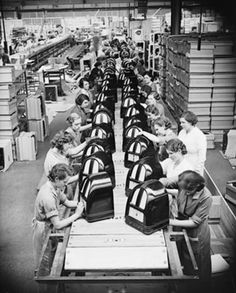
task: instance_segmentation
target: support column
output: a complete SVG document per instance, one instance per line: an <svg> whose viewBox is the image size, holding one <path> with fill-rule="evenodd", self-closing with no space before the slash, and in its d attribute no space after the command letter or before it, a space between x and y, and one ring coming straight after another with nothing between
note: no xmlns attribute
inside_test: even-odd
<svg viewBox="0 0 236 293"><path fill-rule="evenodd" d="M172 35L176 35L180 34L181 24L181 14L182 4L182 0L171 0L171 33Z"/></svg>

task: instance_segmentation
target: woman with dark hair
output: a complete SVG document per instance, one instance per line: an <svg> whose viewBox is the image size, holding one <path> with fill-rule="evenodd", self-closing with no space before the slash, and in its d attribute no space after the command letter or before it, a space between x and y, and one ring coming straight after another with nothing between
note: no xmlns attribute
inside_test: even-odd
<svg viewBox="0 0 236 293"><path fill-rule="evenodd" d="M205 179L197 172L188 170L180 174L178 182L179 189L177 193L178 218L170 219L170 225L186 229L197 263L199 271L200 282L200 286L199 290L203 290L205 292L210 292L211 265L210 246L210 230L208 224L208 219L212 201L212 196L209 190L205 186ZM184 267L184 272L186 275L190 275L194 274L189 255L187 251L186 242L181 240L179 244L180 258ZM168 189L168 193L176 195L176 191Z"/></svg>
<svg viewBox="0 0 236 293"><path fill-rule="evenodd" d="M91 105L88 96L83 94L80 94L76 97L75 101L75 105L71 111L71 113L77 113L81 118L81 123L82 125L86 125L87 123L87 119L89 119L91 110L90 111Z"/></svg>
<svg viewBox="0 0 236 293"><path fill-rule="evenodd" d="M145 96L146 94L146 98L149 94L153 93L157 93L157 87L155 83L153 81L153 77L151 73L150 72L146 72L144 75L143 80L141 86L141 91Z"/></svg>
<svg viewBox="0 0 236 293"><path fill-rule="evenodd" d="M160 163L163 169L163 174L167 176L162 178L161 177L160 182L165 186L167 186L178 183L178 175L184 171L187 170L193 170L193 166L191 164L186 158L186 156L187 152L186 147L182 141L177 138L169 140L166 144L166 153L167 151L169 157L161 162Z"/></svg>
<svg viewBox="0 0 236 293"><path fill-rule="evenodd" d="M89 80L93 83L96 81L94 80L103 79L104 75L103 71L102 70L102 63L101 61L97 61L96 63L95 61L94 67L91 72L89 78Z"/></svg>
<svg viewBox="0 0 236 293"><path fill-rule="evenodd" d="M89 79L85 78L81 78L79 81L79 85L80 89L79 94L82 94L87 95L91 104L92 107L94 101L93 100L93 95L90 90L90 86Z"/></svg>
<svg viewBox="0 0 236 293"><path fill-rule="evenodd" d="M180 119L180 124L182 128L178 135L178 138L183 141L186 146L187 150L187 155L188 159L192 164L194 166L194 170L200 174L203 175L204 169L204 165L206 158L207 144L206 137L202 131L196 126L198 119L196 115L192 112L191 111L187 111L182 114L182 115Z"/></svg>
<svg viewBox="0 0 236 293"><path fill-rule="evenodd" d="M39 191L35 202L33 224L33 245L34 251L35 265L36 271L38 270L41 252L47 233L51 228L56 229L61 229L69 225L79 218L81 217L84 207L82 202L78 203L77 201L72 200L68 200L64 192L65 187L69 179L72 174L70 167L65 164L56 164L50 171L48 174L48 179L46 183L41 187ZM76 208L74 214L67 218L61 220L60 216L59 205L61 204L69 208Z"/></svg>

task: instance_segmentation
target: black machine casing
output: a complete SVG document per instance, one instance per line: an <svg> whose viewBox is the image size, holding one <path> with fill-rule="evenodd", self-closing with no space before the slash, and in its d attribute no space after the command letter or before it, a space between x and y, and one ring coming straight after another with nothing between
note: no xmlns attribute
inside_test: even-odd
<svg viewBox="0 0 236 293"><path fill-rule="evenodd" d="M80 172L79 177L79 186L82 187L83 183L83 182L90 174L94 174L106 171L111 178L112 186L115 187L115 173L114 164L112 160L112 159L113 158L103 151L97 151L91 155L86 158L83 162Z"/></svg>
<svg viewBox="0 0 236 293"><path fill-rule="evenodd" d="M150 179L145 182L138 185L134 188L127 201L125 215L125 222L129 225L140 231L145 234L151 234L160 229L166 227L169 223L169 202L168 195L165 190L164 186L158 180L154 179Z"/></svg>
<svg viewBox="0 0 236 293"><path fill-rule="evenodd" d="M127 108L137 103L137 101L132 97L128 96L128 97L124 99L121 105L120 112L120 117L123 118L124 118L125 113Z"/></svg>
<svg viewBox="0 0 236 293"><path fill-rule="evenodd" d="M108 145L110 145L111 152L114 153L116 150L115 139L114 132L113 128L111 124L102 123L102 124L97 125L93 125L91 130L90 133L90 137L97 137L101 139L103 139L107 141Z"/></svg>
<svg viewBox="0 0 236 293"><path fill-rule="evenodd" d="M132 117L140 117L141 119L141 121L146 121L147 117L145 113L144 108L139 104L134 104L126 108L123 118L123 128L125 128L127 121Z"/></svg>
<svg viewBox="0 0 236 293"><path fill-rule="evenodd" d="M122 150L124 152L129 141L134 138L137 137L138 133L139 133L143 130L140 126L136 125L132 125L130 126L126 129L123 131L123 135Z"/></svg>
<svg viewBox="0 0 236 293"><path fill-rule="evenodd" d="M84 202L85 208L84 213L85 219L89 222L93 222L111 218L115 217L114 216L114 204L112 184L110 177L106 172L99 172L101 173L91 174L84 180L80 193L80 197Z"/></svg>
<svg viewBox="0 0 236 293"><path fill-rule="evenodd" d="M133 164L139 160L140 160L142 154L148 147L151 143L147 138L141 135L131 139L128 143L125 150L124 162L124 166L127 168L130 168Z"/></svg>
<svg viewBox="0 0 236 293"><path fill-rule="evenodd" d="M94 125L99 125L104 123L107 124L112 124L113 122L113 116L111 112L111 111L105 109L101 109L97 111L96 111L93 116L92 123Z"/></svg>
<svg viewBox="0 0 236 293"><path fill-rule="evenodd" d="M163 171L161 164L157 161L155 161L153 157L146 157L141 159L132 165L127 174L125 188L125 192L126 196L129 196L134 188L136 186L139 184L151 179L156 179L158 180L164 176Z"/></svg>
<svg viewBox="0 0 236 293"><path fill-rule="evenodd" d="M110 146L107 140L106 139L96 138L92 138L87 144L83 151L82 160L82 164L86 158L95 153L99 151L104 151L111 159L112 161L112 155Z"/></svg>

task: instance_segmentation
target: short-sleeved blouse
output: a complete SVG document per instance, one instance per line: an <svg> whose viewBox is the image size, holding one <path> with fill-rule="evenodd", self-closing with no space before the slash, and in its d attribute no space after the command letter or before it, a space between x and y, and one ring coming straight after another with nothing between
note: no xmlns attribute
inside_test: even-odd
<svg viewBox="0 0 236 293"><path fill-rule="evenodd" d="M63 191L59 192L55 190L51 182L47 181L40 189L37 196L35 203L34 216L38 221L50 222L50 218L54 216L58 216L59 214L59 205L65 202L67 198Z"/></svg>

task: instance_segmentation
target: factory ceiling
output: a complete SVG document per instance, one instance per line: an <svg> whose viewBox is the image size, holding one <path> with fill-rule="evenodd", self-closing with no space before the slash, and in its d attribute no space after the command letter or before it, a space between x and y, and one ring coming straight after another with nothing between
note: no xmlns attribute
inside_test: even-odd
<svg viewBox="0 0 236 293"><path fill-rule="evenodd" d="M2 0L2 11L9 11L18 10L23 12L25 11L46 10L50 11L71 10L90 10L105 9L110 10L117 9L121 10L128 9L133 9L141 7L147 7L147 9L170 8L171 4L171 0L164 1L158 0L153 1L149 0L129 0L131 1L123 0L66 0L30 0ZM187 7L198 6L200 1L194 1L182 1L182 7Z"/></svg>

